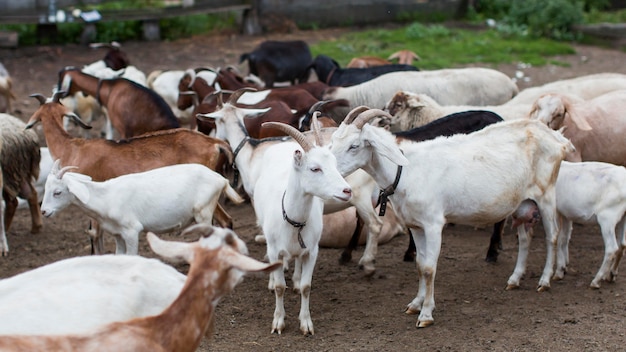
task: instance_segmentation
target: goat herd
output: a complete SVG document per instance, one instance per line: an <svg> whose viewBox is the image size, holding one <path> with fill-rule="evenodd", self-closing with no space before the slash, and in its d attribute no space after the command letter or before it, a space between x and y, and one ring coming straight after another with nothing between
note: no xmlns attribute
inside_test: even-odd
<svg viewBox="0 0 626 352"><path fill-rule="evenodd" d="M92 350L102 345L117 350L195 351L205 333L211 333L213 312L220 297L231 291L246 272L269 271L268 288L276 294L271 332L281 334L285 328L285 268L294 260L292 285L301 294L300 329L303 334L315 334L309 307L312 278L320 244L342 237L350 242L343 259L347 261L363 230L366 234L366 247L359 264L369 276L375 272L376 246L399 232L410 233L411 243L405 257L416 261L419 283L417 295L406 307L406 313L418 315L417 328L433 325L434 285L444 226L451 223L475 226L495 225L487 260L497 260L499 238L505 221L510 218L517 230L519 245L516 266L507 283L507 289L518 288L525 270L533 224L542 221L545 232L546 260L537 291L549 290L551 280L563 278L569 262L568 245L574 223L600 225L605 249L602 264L589 286L598 289L603 281L614 282L625 246L626 180L624 134L626 130L626 75L609 73L581 76L519 91L514 81L501 72L483 67L421 71L410 62L418 56L408 50L396 53L398 64L379 58L355 58L349 68L341 68L334 59L321 54L313 58L304 41L266 41L240 59L249 63L248 76L233 67L142 72L131 64L118 43L95 46L108 48L106 57L85 67L62 67L51 97L33 93L40 106L26 123L11 115L11 75L0 65L0 94L6 113L0 114L3 205L0 249L5 256L9 251L6 235L21 198L30 209L33 233L43 228L42 215L48 218L74 204L90 219L89 233L94 254L104 254L103 233L114 235L118 255L98 255L65 259L0 281L0 316L12 318L0 320L0 350ZM250 199L262 234L255 239L266 244L268 264L249 258L245 243L232 231L234 221L224 208L223 196L236 205ZM165 259L190 263L188 276L159 261L138 256L139 234L145 232L152 250ZM87 131L98 116L107 118L101 139L67 133L72 123ZM155 235L180 230L200 239L192 243L163 241ZM32 127L41 123L46 147L42 147ZM340 233L347 223L359 223L353 234ZM354 206L358 217L345 215Z"/></svg>

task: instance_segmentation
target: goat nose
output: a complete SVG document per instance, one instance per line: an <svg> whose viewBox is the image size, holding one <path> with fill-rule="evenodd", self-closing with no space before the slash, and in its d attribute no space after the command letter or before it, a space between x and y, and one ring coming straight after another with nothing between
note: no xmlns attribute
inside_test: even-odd
<svg viewBox="0 0 626 352"><path fill-rule="evenodd" d="M345 188L343 191L343 193L347 196L351 196L352 194L352 192L350 188Z"/></svg>

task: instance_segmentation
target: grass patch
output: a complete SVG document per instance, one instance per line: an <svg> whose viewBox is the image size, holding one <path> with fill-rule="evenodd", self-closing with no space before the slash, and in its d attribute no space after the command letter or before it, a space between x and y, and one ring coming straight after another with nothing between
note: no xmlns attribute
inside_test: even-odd
<svg viewBox="0 0 626 352"><path fill-rule="evenodd" d="M516 35L505 35L495 30L470 30L449 28L438 24L428 26L416 23L404 27L395 29L375 29L350 33L331 41L324 41L311 45L312 54L324 54L332 57L344 67L354 56L370 56L387 57L397 50L408 49L417 53L422 59L415 64L422 69L439 69L473 63L497 64L523 62L538 66L555 63L551 57L557 55L575 54L575 50L570 44L543 38L533 38ZM566 63L556 63L561 65Z"/></svg>

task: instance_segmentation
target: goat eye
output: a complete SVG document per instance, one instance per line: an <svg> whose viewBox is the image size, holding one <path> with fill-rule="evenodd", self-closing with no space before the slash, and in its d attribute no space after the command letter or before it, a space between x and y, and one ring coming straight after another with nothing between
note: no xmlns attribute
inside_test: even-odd
<svg viewBox="0 0 626 352"><path fill-rule="evenodd" d="M350 145L350 146L348 150L354 150L358 148L360 146L357 144L354 144Z"/></svg>
<svg viewBox="0 0 626 352"><path fill-rule="evenodd" d="M53 194L53 196L57 197L61 195L61 192L59 191L54 191Z"/></svg>
<svg viewBox="0 0 626 352"><path fill-rule="evenodd" d="M320 169L322 168L317 167L313 167L312 169L311 167L311 171L315 173L323 171Z"/></svg>

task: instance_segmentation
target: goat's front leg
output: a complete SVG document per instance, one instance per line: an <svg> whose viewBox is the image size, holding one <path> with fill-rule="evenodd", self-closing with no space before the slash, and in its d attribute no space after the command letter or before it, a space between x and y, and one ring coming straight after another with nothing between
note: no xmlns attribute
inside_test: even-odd
<svg viewBox="0 0 626 352"><path fill-rule="evenodd" d="M271 333L281 334L285 327L285 321L284 296L286 289L286 284L284 272L284 258L280 258L278 253L274 253L268 246L267 255L269 262L273 263L279 260L283 260L283 267L274 271L270 272L268 288L274 291L275 295L275 308L272 326Z"/></svg>
<svg viewBox="0 0 626 352"><path fill-rule="evenodd" d="M301 292L301 288L302 266L302 261L300 257L301 256L296 256L294 260L294 269L292 277L293 289L294 292L299 293Z"/></svg>
<svg viewBox="0 0 626 352"><path fill-rule="evenodd" d="M546 244L546 261L543 272L538 284L537 291L542 292L549 290L551 278L554 272L555 258L559 227L557 219L556 202L556 196L554 188L553 186L550 192L546 191L542 200L538 203L546 236L545 240Z"/></svg>
<svg viewBox="0 0 626 352"><path fill-rule="evenodd" d="M28 182L24 182L22 185L21 195L25 197L27 200L31 216L31 233L35 234L40 232L43 226L42 216L41 212L38 198L38 194L32 183Z"/></svg>
<svg viewBox="0 0 626 352"><path fill-rule="evenodd" d="M570 238L571 238L572 227L573 223L569 220L561 216L560 217L561 228L558 233L557 242L557 266L553 278L555 280L559 280L563 279L567 270L567 266L569 262L569 250L568 252Z"/></svg>
<svg viewBox="0 0 626 352"><path fill-rule="evenodd" d="M301 332L305 335L314 334L314 328L310 313L310 295L312 282L312 278L319 248L315 247L308 252L301 256L301 274L300 283L301 305L299 316Z"/></svg>
<svg viewBox="0 0 626 352"><path fill-rule="evenodd" d="M406 312L409 314L415 314L419 311L419 315L416 327L420 328L427 327L433 324L434 320L431 313L435 310L434 289L434 285L437 267L437 263L441 248L441 240L443 223L429 225L424 229L411 229L416 244L417 254L417 265L419 280L419 287L418 294L414 300L407 306Z"/></svg>
<svg viewBox="0 0 626 352"><path fill-rule="evenodd" d="M375 261L377 253L379 236L383 226L383 222L376 213L374 208L369 203L365 206L356 203L356 209L359 215L362 219L367 229L367 238L364 252L359 262L359 268L363 269L366 276L372 276L375 272Z"/></svg>

